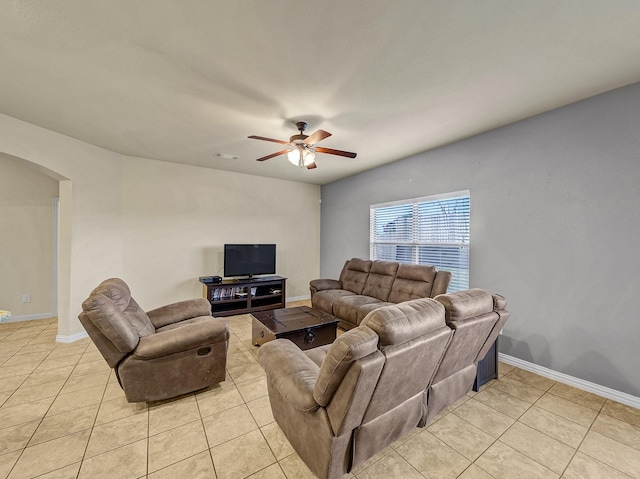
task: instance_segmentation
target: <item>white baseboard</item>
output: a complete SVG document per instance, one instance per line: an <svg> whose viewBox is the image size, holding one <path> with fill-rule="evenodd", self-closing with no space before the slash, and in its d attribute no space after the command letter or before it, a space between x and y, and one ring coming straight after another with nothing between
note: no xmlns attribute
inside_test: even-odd
<svg viewBox="0 0 640 479"><path fill-rule="evenodd" d="M304 296L291 297L287 297L286 302L291 302L298 301L309 300L310 298L309 294Z"/></svg>
<svg viewBox="0 0 640 479"><path fill-rule="evenodd" d="M50 313L43 313L32 315L28 315L10 316L0 320L0 322L5 323L18 322L23 321L43 319L55 317L54 313L48 312Z"/></svg>
<svg viewBox="0 0 640 479"><path fill-rule="evenodd" d="M84 331L82 332L67 336L61 335L57 335L56 338L56 342L63 343L71 343L84 338L88 337L88 334Z"/></svg>
<svg viewBox="0 0 640 479"><path fill-rule="evenodd" d="M561 373L552 370L499 352L499 360L503 362L548 378L574 387L618 402L632 407L640 409L640 398L629 394L606 387Z"/></svg>

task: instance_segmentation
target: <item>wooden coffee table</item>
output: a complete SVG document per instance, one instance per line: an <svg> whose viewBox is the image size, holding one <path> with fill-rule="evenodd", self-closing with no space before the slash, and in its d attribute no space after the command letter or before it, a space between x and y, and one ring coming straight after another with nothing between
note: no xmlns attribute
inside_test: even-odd
<svg viewBox="0 0 640 479"><path fill-rule="evenodd" d="M253 317L252 326L252 344L261 345L269 341L279 338L285 338L294 342L300 349L305 350L332 343L336 338L337 327L339 320L333 316L306 306L286 308L250 313Z"/></svg>

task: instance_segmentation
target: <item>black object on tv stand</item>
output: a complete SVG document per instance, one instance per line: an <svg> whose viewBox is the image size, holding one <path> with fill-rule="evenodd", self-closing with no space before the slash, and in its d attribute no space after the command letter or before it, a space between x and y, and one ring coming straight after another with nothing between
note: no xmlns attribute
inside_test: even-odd
<svg viewBox="0 0 640 479"><path fill-rule="evenodd" d="M251 312L285 308L286 302L286 278L279 276L266 276L262 277L251 277L243 279L226 279L219 283L203 283L203 295L210 303L213 316L226 316L251 313Z"/></svg>

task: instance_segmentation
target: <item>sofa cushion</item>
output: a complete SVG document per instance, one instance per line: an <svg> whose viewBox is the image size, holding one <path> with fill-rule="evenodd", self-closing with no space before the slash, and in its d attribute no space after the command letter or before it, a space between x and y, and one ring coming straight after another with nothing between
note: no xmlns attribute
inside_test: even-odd
<svg viewBox="0 0 640 479"><path fill-rule="evenodd" d="M367 305L371 304L376 305L382 303L379 299L368 296L360 295L353 295L339 298L334 302L333 309L333 314L341 319L357 325L358 323L357 312L359 307L363 305Z"/></svg>
<svg viewBox="0 0 640 479"><path fill-rule="evenodd" d="M434 379L434 384L443 379L452 375L467 366L476 362L480 352L499 317L496 312L491 312L468 318L460 319L453 321L447 321L447 324L454 332L452 339Z"/></svg>
<svg viewBox="0 0 640 479"><path fill-rule="evenodd" d="M429 298L424 298L379 308L373 311L362 321L361 326L367 326L379 335L380 339L379 347L382 350L387 346L402 344L413 339L446 327L444 319L444 307L438 302Z"/></svg>
<svg viewBox="0 0 640 479"><path fill-rule="evenodd" d="M369 303L358 306L356 314L357 325L360 325L363 320L370 312L382 307L396 304L394 303L381 301L376 303Z"/></svg>
<svg viewBox="0 0 640 479"><path fill-rule="evenodd" d="M364 327L351 330L338 337L332 344L328 350L325 358L319 371L313 393L315 399L319 405L326 406L332 398L334 393L353 362L377 351L378 337L371 329Z"/></svg>
<svg viewBox="0 0 640 479"><path fill-rule="evenodd" d="M437 271L436 267L430 265L400 264L389 296L388 301L395 303L399 303L410 300L430 297L433 284Z"/></svg>
<svg viewBox="0 0 640 479"><path fill-rule="evenodd" d="M444 305L447 322L452 321L469 318L492 312L494 309L494 298L489 292L476 288L465 291L461 291L453 293L438 295L435 299Z"/></svg>
<svg viewBox="0 0 640 479"><path fill-rule="evenodd" d="M357 258L354 258L346 263L341 273L340 279L343 289L350 291L357 294L362 294L371 268L372 262L371 260L365 260Z"/></svg>
<svg viewBox="0 0 640 479"><path fill-rule="evenodd" d="M378 260L373 262L364 288L362 294L364 295L373 297L385 302L388 300L391 289L395 279L399 264L396 262Z"/></svg>
<svg viewBox="0 0 640 479"><path fill-rule="evenodd" d="M350 291L339 289L334 289L330 290L325 290L316 292L311 299L313 308L330 314L334 314L334 304L338 299L351 296L357 296L356 294Z"/></svg>
<svg viewBox="0 0 640 479"><path fill-rule="evenodd" d="M380 308L372 312L365 318L360 327L368 327L379 335L379 348L386 358L385 365L380 377L373 397L362 422L377 421L378 417L393 410L404 411L406 402L416 405L424 403L424 394L450 340L452 332L446 325L444 319L444 309L441 304L429 298L425 298ZM410 424L413 428L420 422L423 412L421 407L412 408L404 413L410 414Z"/></svg>
<svg viewBox="0 0 640 479"><path fill-rule="evenodd" d="M311 359L314 363L318 365L318 367L322 366L322 362L323 363L328 351L332 344L321 346L310 349L303 351L305 355Z"/></svg>

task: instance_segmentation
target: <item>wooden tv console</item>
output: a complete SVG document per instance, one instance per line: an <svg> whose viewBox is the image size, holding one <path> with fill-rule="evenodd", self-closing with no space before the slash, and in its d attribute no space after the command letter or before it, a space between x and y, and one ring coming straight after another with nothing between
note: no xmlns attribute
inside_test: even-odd
<svg viewBox="0 0 640 479"><path fill-rule="evenodd" d="M219 283L203 283L203 295L210 303L213 316L227 316L281 308L286 308L286 278L279 276L266 276L249 279L226 279Z"/></svg>

